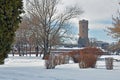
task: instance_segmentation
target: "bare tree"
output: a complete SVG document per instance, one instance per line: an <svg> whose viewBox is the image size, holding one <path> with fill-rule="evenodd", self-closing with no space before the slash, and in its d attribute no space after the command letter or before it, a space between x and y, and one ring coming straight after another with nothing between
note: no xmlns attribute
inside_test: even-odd
<svg viewBox="0 0 120 80"><path fill-rule="evenodd" d="M120 11L118 16L114 18L113 16L112 20L113 18L113 26L115 27L110 27L108 28L109 32L109 33L113 38L120 39Z"/></svg>
<svg viewBox="0 0 120 80"><path fill-rule="evenodd" d="M116 17L112 17L113 23L113 27L108 27L108 31L109 33L112 37L117 39L120 40L120 13L119 9L117 13L118 15ZM120 1L119 4L120 6Z"/></svg>
<svg viewBox="0 0 120 80"><path fill-rule="evenodd" d="M59 42L60 40L67 31L69 27L68 28L69 21L73 18L77 17L78 16L82 13L84 12L79 8L75 6L68 7L63 9L63 11L59 11L58 5L60 2L60 0L27 0L28 5L27 6L27 12L29 15L29 21L32 26L31 29L32 29L34 34L37 39L37 44L39 44L39 46L43 49L44 53L44 59L45 57L45 56L50 54L51 47Z"/></svg>
<svg viewBox="0 0 120 80"><path fill-rule="evenodd" d="M18 25L20 26L18 30L16 32L16 42L15 42L17 49L18 47L18 52L20 56L22 52L23 56L25 54L27 54L27 47L29 40L28 41L29 37L29 29L27 19L28 18L24 16L21 23Z"/></svg>
<svg viewBox="0 0 120 80"><path fill-rule="evenodd" d="M108 27L108 34L118 41L118 43L110 48L112 50L113 47L113 50L120 50L120 11L118 10L117 14L119 14L115 17L112 17L113 23L113 27ZM120 6L120 3L119 4Z"/></svg>
<svg viewBox="0 0 120 80"><path fill-rule="evenodd" d="M107 51L108 49L109 54L112 54L119 55L120 51L120 42L115 42L117 43L112 43L112 44L108 46Z"/></svg>
<svg viewBox="0 0 120 80"><path fill-rule="evenodd" d="M89 39L90 41L89 42L91 47L97 47L97 42L96 38L91 38Z"/></svg>

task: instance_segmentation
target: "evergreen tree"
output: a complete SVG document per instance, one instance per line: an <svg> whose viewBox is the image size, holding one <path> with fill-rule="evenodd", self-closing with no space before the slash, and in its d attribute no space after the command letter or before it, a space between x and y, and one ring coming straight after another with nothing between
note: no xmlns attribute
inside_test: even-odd
<svg viewBox="0 0 120 80"><path fill-rule="evenodd" d="M23 13L23 4L22 0L0 0L0 64L4 64L4 59L6 58L8 53L9 53L11 49L11 45L14 41L15 32L19 26L18 26L21 20L20 14Z"/></svg>

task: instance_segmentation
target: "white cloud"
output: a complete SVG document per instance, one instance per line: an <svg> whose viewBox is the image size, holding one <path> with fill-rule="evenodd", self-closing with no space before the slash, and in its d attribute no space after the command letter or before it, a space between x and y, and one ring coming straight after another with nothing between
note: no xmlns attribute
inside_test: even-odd
<svg viewBox="0 0 120 80"><path fill-rule="evenodd" d="M111 27L113 25L111 24L89 24L89 29L94 29L92 30L97 29L107 29L107 27Z"/></svg>
<svg viewBox="0 0 120 80"><path fill-rule="evenodd" d="M89 24L91 29L95 29L102 28L102 29L107 26L109 26L112 24L106 24L103 22L104 23L100 22L102 23L96 23L96 21L100 21L104 20L108 21L106 20L110 21L112 19L112 15L115 15L119 6L118 4L119 0L63 0L63 3L66 5L72 5L76 4L81 7L82 7L82 8L85 12L81 15L79 19L74 19L73 21L76 25L77 27L78 25L78 21L82 19L86 19L89 20Z"/></svg>
<svg viewBox="0 0 120 80"><path fill-rule="evenodd" d="M118 2L120 2L119 0L62 0L61 4L59 6L59 10L61 11L65 8L61 6L63 5L64 6L68 5L67 6L77 5L81 7L84 12L83 14L76 18L71 20L75 25L73 26L78 27L75 29L78 29L79 25L79 20L85 19L89 21L89 29L93 31L94 33L95 31L93 30L100 30L98 29L102 30L106 29L106 27L112 26L112 23L109 22L112 21L112 15L116 15L117 10L120 6L119 4L118 6ZM89 35L93 37L97 37L99 36L95 33L97 35L91 34ZM76 33L78 33L78 30L76 30ZM109 42L113 39L108 39L110 40ZM77 37L79 36L77 35L76 35ZM106 37L105 35L104 37Z"/></svg>

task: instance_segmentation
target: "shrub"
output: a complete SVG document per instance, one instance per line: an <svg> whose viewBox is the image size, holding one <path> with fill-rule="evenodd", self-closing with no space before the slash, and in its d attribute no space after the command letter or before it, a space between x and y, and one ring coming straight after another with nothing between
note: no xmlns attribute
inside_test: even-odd
<svg viewBox="0 0 120 80"><path fill-rule="evenodd" d="M83 54L85 55L81 55L80 58L79 67L82 68L87 68L92 67L90 68L95 68L95 66L97 59L93 54Z"/></svg>
<svg viewBox="0 0 120 80"><path fill-rule="evenodd" d="M87 68L92 67L90 68L95 68L96 62L99 56L100 57L103 53L104 52L100 49L98 48L94 48L90 47L89 48L85 48L81 50L80 49L79 63L79 67L82 68Z"/></svg>
<svg viewBox="0 0 120 80"><path fill-rule="evenodd" d="M112 70L113 68L113 58L111 57L107 57L109 58L105 58L106 68L108 70Z"/></svg>
<svg viewBox="0 0 120 80"><path fill-rule="evenodd" d="M47 55L45 58L45 65L46 69L54 69L55 68L55 64L54 60L55 58L54 54L49 54L51 55Z"/></svg>

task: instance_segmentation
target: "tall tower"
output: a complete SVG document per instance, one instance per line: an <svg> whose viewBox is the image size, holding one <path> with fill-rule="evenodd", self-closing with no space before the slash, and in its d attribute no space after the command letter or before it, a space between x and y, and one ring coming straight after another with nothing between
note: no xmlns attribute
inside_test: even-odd
<svg viewBox="0 0 120 80"><path fill-rule="evenodd" d="M79 23L79 36L78 43L78 47L85 47L89 46L88 32L88 20L80 20Z"/></svg>

